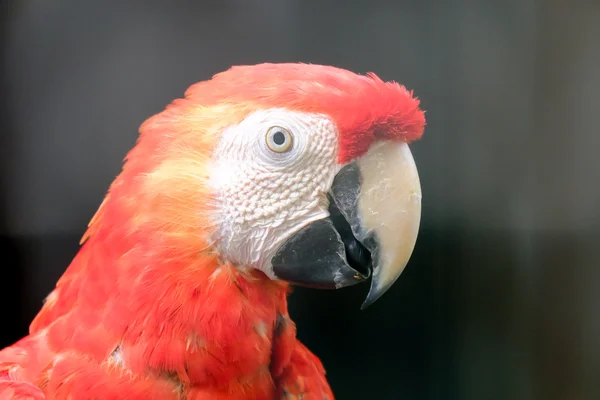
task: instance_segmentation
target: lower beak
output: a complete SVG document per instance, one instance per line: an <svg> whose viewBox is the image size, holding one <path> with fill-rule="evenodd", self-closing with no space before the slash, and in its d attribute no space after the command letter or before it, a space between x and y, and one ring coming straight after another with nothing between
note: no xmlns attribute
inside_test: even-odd
<svg viewBox="0 0 600 400"><path fill-rule="evenodd" d="M329 217L312 222L291 236L278 250L272 259L273 271L278 278L303 286L335 289L352 285L366 280L372 275L370 290L362 308L369 306L388 290L401 274L413 251L419 229L421 210L421 190L417 169L408 145L400 142L380 142L373 145L364 156L343 167L336 176L329 195Z"/></svg>

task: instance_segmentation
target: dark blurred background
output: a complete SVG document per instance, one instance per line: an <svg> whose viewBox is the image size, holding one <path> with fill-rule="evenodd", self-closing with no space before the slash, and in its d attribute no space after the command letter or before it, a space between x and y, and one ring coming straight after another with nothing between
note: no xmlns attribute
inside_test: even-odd
<svg viewBox="0 0 600 400"><path fill-rule="evenodd" d="M142 1L18 0L2 5L0 178L1 348L25 334L29 323L78 249L79 239L136 138L139 125L191 85L235 64L288 61L330 64L362 73L373 71L385 79L398 81L415 90L427 112L428 124L424 138L413 146L424 192L422 228L412 261L391 291L366 311L358 310L368 288L363 286L333 292L297 289L289 305L301 339L324 360L332 386L339 399L437 399L484 400L530 399L591 400L600 398L600 68L600 2L596 0L456 0L322 1L294 0Z"/></svg>

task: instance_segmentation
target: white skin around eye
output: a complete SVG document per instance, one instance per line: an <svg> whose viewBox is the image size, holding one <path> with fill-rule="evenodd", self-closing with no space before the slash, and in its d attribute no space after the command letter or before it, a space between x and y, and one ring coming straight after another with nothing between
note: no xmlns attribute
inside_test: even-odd
<svg viewBox="0 0 600 400"><path fill-rule="evenodd" d="M269 109L254 112L240 123L225 130L214 152L211 174L211 188L216 195L218 212L214 221L218 227L215 243L224 258L238 265L260 269L274 279L270 260L280 246L294 233L311 222L328 216L326 195L339 168L336 162L338 148L337 127L326 115L295 112L283 109ZM293 145L287 152L276 152L269 148L266 134L274 126L286 129L292 137Z"/></svg>

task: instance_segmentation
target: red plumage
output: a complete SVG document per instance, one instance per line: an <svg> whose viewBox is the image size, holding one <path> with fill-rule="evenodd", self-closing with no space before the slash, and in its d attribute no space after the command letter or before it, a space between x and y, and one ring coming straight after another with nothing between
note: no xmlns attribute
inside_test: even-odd
<svg viewBox="0 0 600 400"><path fill-rule="evenodd" d="M262 272L241 270L218 259L208 239L214 228L209 222L213 203L205 183L208 178L207 162L220 132L227 126L238 122L252 111L272 106L328 114L336 123L340 132L339 162L345 162L363 153L377 136L410 141L420 138L425 122L417 100L400 85L330 67L300 64L266 64L257 66L237 67L191 87L182 98L142 124L140 138L88 228L81 248L30 327L30 335L0 353L0 400L11 399L189 399L250 399L301 398L305 400L333 398L320 361L296 339L294 323L289 319L286 297L289 290L287 283L268 279Z"/></svg>
<svg viewBox="0 0 600 400"><path fill-rule="evenodd" d="M424 112L419 108L419 101L405 87L394 82L384 82L373 73L362 76L346 70L329 66L295 63L287 64L263 64L256 66L236 66L225 72L218 74L211 80L198 83L188 89L186 96L203 104L216 104L225 99L231 102L252 102L256 108L283 107L299 111L320 113L328 115L335 121L340 133L340 151L338 157L339 163L345 163L363 154L376 138L411 142L420 138L424 130L425 120Z"/></svg>

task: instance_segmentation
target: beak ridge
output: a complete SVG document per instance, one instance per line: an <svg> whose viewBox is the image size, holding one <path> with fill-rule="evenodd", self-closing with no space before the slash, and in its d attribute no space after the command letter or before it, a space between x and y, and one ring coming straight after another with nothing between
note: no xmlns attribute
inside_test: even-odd
<svg viewBox="0 0 600 400"><path fill-rule="evenodd" d="M361 194L358 207L365 236L374 236L377 243L373 256L373 271L370 290L361 308L365 309L385 293L399 277L409 260L415 246L420 225L422 193L417 169L413 157L407 144L402 142L396 143L376 143L366 155L357 161L361 174ZM359 236L358 240L365 240Z"/></svg>

